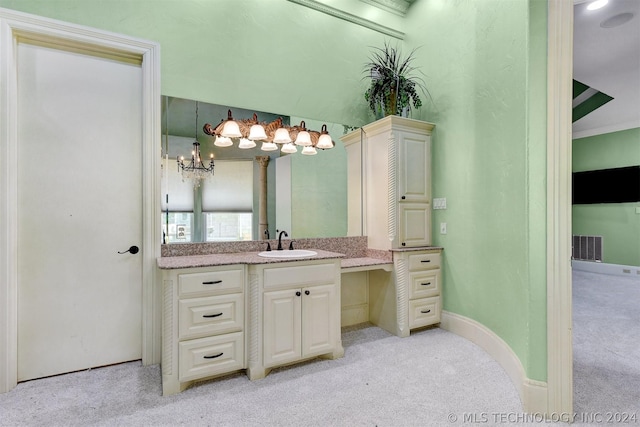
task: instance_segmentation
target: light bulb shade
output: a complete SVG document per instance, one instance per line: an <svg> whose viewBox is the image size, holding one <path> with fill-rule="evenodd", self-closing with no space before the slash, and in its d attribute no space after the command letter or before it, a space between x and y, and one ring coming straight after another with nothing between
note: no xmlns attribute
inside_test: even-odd
<svg viewBox="0 0 640 427"><path fill-rule="evenodd" d="M221 136L231 138L238 138L242 137L242 135L240 131L238 123L232 120L227 120L229 121L226 121L221 132Z"/></svg>
<svg viewBox="0 0 640 427"><path fill-rule="evenodd" d="M263 126L259 124L255 124L251 126L250 131L248 138L250 140L257 141L255 140L260 141L267 140L268 138L266 134L265 130Z"/></svg>
<svg viewBox="0 0 640 427"><path fill-rule="evenodd" d="M232 141L229 137L217 136L215 139L214 145L220 147L228 147L233 145Z"/></svg>
<svg viewBox="0 0 640 427"><path fill-rule="evenodd" d="M241 138L239 143L238 148L243 149L248 149L252 148L256 146L256 144L255 142L245 138Z"/></svg>
<svg viewBox="0 0 640 427"><path fill-rule="evenodd" d="M327 128L326 124L323 124L321 130L321 134L318 139L318 141L316 145L316 148L321 149L329 149L333 148L334 144L327 130Z"/></svg>
<svg viewBox="0 0 640 427"><path fill-rule="evenodd" d="M239 127L238 123L234 121L230 108L228 111L228 117L224 124L221 132L220 133L221 136L231 138L238 138L242 137Z"/></svg>
<svg viewBox="0 0 640 427"><path fill-rule="evenodd" d="M286 144L292 142L288 130L284 128L278 128L275 132L273 140L274 143L279 144Z"/></svg>
<svg viewBox="0 0 640 427"><path fill-rule="evenodd" d="M272 142L263 142L261 148L262 151L274 151L278 149L278 148L276 144Z"/></svg>
<svg viewBox="0 0 640 427"><path fill-rule="evenodd" d="M295 141L295 144L301 146L311 146L312 144L311 138L309 133L305 130L299 132Z"/></svg>
<svg viewBox="0 0 640 427"><path fill-rule="evenodd" d="M304 146L304 147L301 152L301 154L306 155L316 155L317 153L316 149L312 146Z"/></svg>
<svg viewBox="0 0 640 427"><path fill-rule="evenodd" d="M295 153L297 152L297 148L296 147L293 143L290 142L285 144L282 147L281 152L289 154Z"/></svg>
<svg viewBox="0 0 640 427"><path fill-rule="evenodd" d="M316 148L321 149L329 149L333 148L333 143L331 138L329 134L321 134L319 138L317 143Z"/></svg>

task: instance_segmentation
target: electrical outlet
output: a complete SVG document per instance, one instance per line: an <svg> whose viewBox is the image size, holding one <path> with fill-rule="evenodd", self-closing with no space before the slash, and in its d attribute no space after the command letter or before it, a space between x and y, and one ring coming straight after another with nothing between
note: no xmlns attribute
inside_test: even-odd
<svg viewBox="0 0 640 427"><path fill-rule="evenodd" d="M440 224L440 234L447 234L447 223L445 222L441 223Z"/></svg>
<svg viewBox="0 0 640 427"><path fill-rule="evenodd" d="M638 214L640 214L640 207L636 207L635 209L635 213Z"/></svg>

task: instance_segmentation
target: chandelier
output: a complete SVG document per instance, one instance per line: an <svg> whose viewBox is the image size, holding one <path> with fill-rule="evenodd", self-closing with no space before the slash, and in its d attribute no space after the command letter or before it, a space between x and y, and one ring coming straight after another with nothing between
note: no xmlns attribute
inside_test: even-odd
<svg viewBox="0 0 640 427"><path fill-rule="evenodd" d="M193 181L195 187L199 187L202 181L207 178L214 175L214 157L212 152L210 155L210 161L207 167L205 166L201 159L200 144L197 140L198 118L198 102L196 102L195 139L191 155L191 159L189 163L185 164L184 160L184 156L178 156L177 159L178 169L182 174L183 180L188 179Z"/></svg>
<svg viewBox="0 0 640 427"><path fill-rule="evenodd" d="M261 151L274 151L280 148L281 152L289 154L297 152L297 146L302 147L301 154L308 155L317 155L317 149L332 149L335 145L327 130L326 124L323 124L320 132L306 129L305 121L301 121L300 125L292 126L284 125L281 117L269 123L259 122L256 114L250 119L234 120L230 109L226 120L222 120L215 128L208 123L204 125L203 131L207 134L215 137L214 145L220 147L227 147L233 145L234 140L238 141L238 148L245 149L256 147L256 142L261 142Z"/></svg>

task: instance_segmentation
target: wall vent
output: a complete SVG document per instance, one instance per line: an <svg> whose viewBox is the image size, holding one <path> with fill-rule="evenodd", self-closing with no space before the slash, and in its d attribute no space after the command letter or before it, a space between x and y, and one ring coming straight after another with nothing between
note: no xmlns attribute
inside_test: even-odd
<svg viewBox="0 0 640 427"><path fill-rule="evenodd" d="M578 260L602 262L602 236L573 235L572 259Z"/></svg>

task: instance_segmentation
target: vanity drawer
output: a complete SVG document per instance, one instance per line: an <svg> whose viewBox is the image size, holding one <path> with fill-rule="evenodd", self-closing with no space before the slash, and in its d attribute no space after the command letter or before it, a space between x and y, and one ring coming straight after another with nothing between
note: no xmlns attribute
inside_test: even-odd
<svg viewBox="0 0 640 427"><path fill-rule="evenodd" d="M409 299L415 299L433 296L440 294L440 289L441 273L439 269L435 270L426 270L428 271L410 273L410 280Z"/></svg>
<svg viewBox="0 0 640 427"><path fill-rule="evenodd" d="M179 289L179 296L205 294L209 295L220 294L225 294L237 292L242 292L244 281L244 266L238 266L234 268L227 267L200 273L187 273L178 275Z"/></svg>
<svg viewBox="0 0 640 427"><path fill-rule="evenodd" d="M187 299L181 299L179 302L179 338L182 339L208 335L212 335L240 331L243 329L244 311L244 299L242 293L207 297Z"/></svg>
<svg viewBox="0 0 640 427"><path fill-rule="evenodd" d="M425 298L409 301L409 327L410 329L434 324L440 322L441 307L440 304L440 297L432 297L428 298Z"/></svg>
<svg viewBox="0 0 640 427"><path fill-rule="evenodd" d="M313 285L326 284L335 283L337 273L339 269L335 263L321 264L272 268L264 269L264 289L289 287L294 286L298 287Z"/></svg>
<svg viewBox="0 0 640 427"><path fill-rule="evenodd" d="M241 332L185 341L179 343L179 381L186 381L224 373L244 368L244 358L243 335L242 331Z"/></svg>
<svg viewBox="0 0 640 427"><path fill-rule="evenodd" d="M414 254L410 254L408 257L409 261L409 271L417 271L421 270L430 269L440 268L440 261L441 257L439 253L418 253Z"/></svg>

